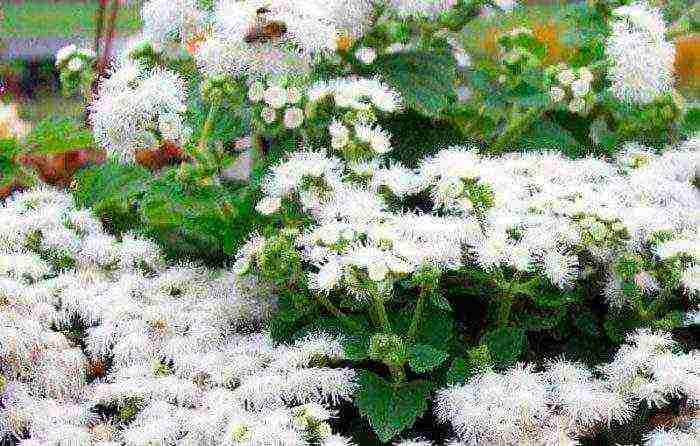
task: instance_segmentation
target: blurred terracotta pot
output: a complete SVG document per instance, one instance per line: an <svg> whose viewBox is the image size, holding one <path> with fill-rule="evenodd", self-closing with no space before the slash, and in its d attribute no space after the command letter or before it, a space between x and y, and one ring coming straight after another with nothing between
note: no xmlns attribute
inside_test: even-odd
<svg viewBox="0 0 700 446"><path fill-rule="evenodd" d="M136 159L139 164L153 171L158 170L166 166L177 164L182 162L187 159L185 152L177 145L169 141L165 141L161 146L154 148L137 152Z"/></svg>
<svg viewBox="0 0 700 446"><path fill-rule="evenodd" d="M676 51L675 62L675 69L678 81L678 85L682 88L687 88L697 93L700 88L700 35L678 37L675 42Z"/></svg>
<svg viewBox="0 0 700 446"><path fill-rule="evenodd" d="M40 179L49 184L60 187L68 187L71 183L75 174L79 169L90 165L103 163L105 160L105 152L93 149L77 149L54 155L24 155L21 160L22 164L35 169Z"/></svg>

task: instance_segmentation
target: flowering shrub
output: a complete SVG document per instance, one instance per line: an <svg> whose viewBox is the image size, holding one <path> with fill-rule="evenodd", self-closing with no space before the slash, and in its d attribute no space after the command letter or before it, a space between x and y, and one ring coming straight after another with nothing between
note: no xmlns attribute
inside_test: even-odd
<svg viewBox="0 0 700 446"><path fill-rule="evenodd" d="M366 0L222 0L212 3L152 0L143 5L144 31L115 58L89 109L95 139L110 161L80 173L71 193L96 214L76 210L68 196L42 188L10 199L4 210L2 275L8 279L8 340L0 360L11 385L1 426L12 435L48 441L77 437L132 444L343 444L399 441L402 445L459 444L575 444L580 441L664 443L697 441L698 365L697 344L699 248L698 138L674 83L674 46L668 41L664 13L646 3L610 0L571 5L552 19L565 29L566 55L542 29L528 26L515 2ZM177 153L172 166L137 166L152 151ZM484 52L473 44L471 28L493 29L493 49ZM335 409L340 416L333 436Z"/></svg>
<svg viewBox="0 0 700 446"><path fill-rule="evenodd" d="M344 444L325 423L334 413L324 403L348 398L354 386L352 369L332 367L344 358L341 346L326 335L314 335L292 346L273 346L267 334L253 331L268 317L274 303L252 283L235 285L230 271L215 271L188 264L167 267L154 243L127 235L119 240L105 233L87 209L77 209L69 196L46 187L12 196L0 210L2 250L0 256L0 363L3 379L0 383L0 438L31 438L22 443L131 444L173 443L176 439L187 444L301 444L313 440L328 444Z"/></svg>

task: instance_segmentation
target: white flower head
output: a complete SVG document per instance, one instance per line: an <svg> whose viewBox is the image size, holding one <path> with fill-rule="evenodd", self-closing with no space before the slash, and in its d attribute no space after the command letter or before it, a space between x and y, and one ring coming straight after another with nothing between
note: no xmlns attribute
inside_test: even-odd
<svg viewBox="0 0 700 446"><path fill-rule="evenodd" d="M277 117L276 111L272 108L268 107L264 107L261 111L261 118L265 123L270 124L271 124L276 121Z"/></svg>
<svg viewBox="0 0 700 446"><path fill-rule="evenodd" d="M550 88L549 95L551 99L554 103L558 103L562 101L565 97L566 93L565 92L562 88L555 86L551 87Z"/></svg>
<svg viewBox="0 0 700 446"><path fill-rule="evenodd" d="M355 56L362 64L368 65L373 63L377 56L376 52L373 48L367 47L360 47L355 52Z"/></svg>
<svg viewBox="0 0 700 446"><path fill-rule="evenodd" d="M301 126L304 120L304 111L297 107L291 107L286 109L284 114L283 121L286 128L291 129L295 129Z"/></svg>
<svg viewBox="0 0 700 446"><path fill-rule="evenodd" d="M271 107L275 109L281 108L287 103L288 97L287 90L277 85L271 85L264 91L263 96L263 101Z"/></svg>
<svg viewBox="0 0 700 446"><path fill-rule="evenodd" d="M268 197L261 200L256 206L256 210L260 213L264 215L270 215L276 212L280 209L281 205L281 199L278 197Z"/></svg>

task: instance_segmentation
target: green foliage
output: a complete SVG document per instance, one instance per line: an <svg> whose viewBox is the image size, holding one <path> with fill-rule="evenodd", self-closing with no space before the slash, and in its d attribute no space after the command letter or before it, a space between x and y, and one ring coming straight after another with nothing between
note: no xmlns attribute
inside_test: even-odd
<svg viewBox="0 0 700 446"><path fill-rule="evenodd" d="M514 364L525 350L527 343L524 330L518 328L502 327L485 333L482 338L482 342L486 345L495 364L502 368L506 368Z"/></svg>
<svg viewBox="0 0 700 446"><path fill-rule="evenodd" d="M17 159L21 153L21 150L19 145L15 139L0 139L0 187L6 187L10 185L23 175L22 169Z"/></svg>
<svg viewBox="0 0 700 446"><path fill-rule="evenodd" d="M107 163L101 166L93 167L80 172L76 180L77 184L73 192L79 205L91 207L103 222L109 231L118 235L132 231L153 239L162 247L166 256L172 259L202 260L212 263L219 263L234 254L237 247L245 241L249 233L256 227L262 227L262 218L254 209L255 191L236 185L193 183L180 175L180 167L166 169L155 176L147 170L138 166Z"/></svg>
<svg viewBox="0 0 700 446"><path fill-rule="evenodd" d="M379 56L375 63L384 80L399 91L407 106L416 110L429 117L437 117L443 111L449 108L456 100L456 94L454 88L456 81L456 69L454 60L450 55L435 52L412 51L403 53Z"/></svg>
<svg viewBox="0 0 700 446"><path fill-rule="evenodd" d="M32 130L24 142L27 152L36 155L53 155L72 150L92 148L94 145L92 134L83 124L72 119L65 118L61 119L56 118L41 120Z"/></svg>
<svg viewBox="0 0 700 446"><path fill-rule="evenodd" d="M491 355L487 346L482 344L469 350L466 357L459 357L454 359L446 375L446 384L449 385L465 383L473 376L485 370L493 365L493 361Z"/></svg>
<svg viewBox="0 0 700 446"><path fill-rule="evenodd" d="M180 169L175 167L166 170L151 182L148 189L138 204L139 216L143 226L140 232L160 242L167 255L172 258L189 259L203 259L210 262L217 262L235 253L235 249L244 242L251 228L260 218L256 212L248 190L224 185L206 184L191 184L179 178ZM246 222L247 226L241 226L241 222Z"/></svg>
<svg viewBox="0 0 700 446"><path fill-rule="evenodd" d="M408 349L409 359L409 365L414 372L421 374L431 371L442 365L448 357L448 353L444 351L436 349L430 345L422 344L415 344Z"/></svg>
<svg viewBox="0 0 700 446"><path fill-rule="evenodd" d="M409 167L417 167L417 163L428 155L436 153L439 149L467 142L458 127L446 120L436 120L422 115L414 110L409 110L399 115L393 115L380 120L380 125L393 135L397 135L392 141L394 148L388 155L391 159L398 161Z"/></svg>
<svg viewBox="0 0 700 446"><path fill-rule="evenodd" d="M358 373L358 389L354 395L355 403L359 409L361 414L367 418L374 431L382 442L386 442L397 436L405 429L413 425L416 420L427 410L429 396L432 388L429 382L419 380L398 384L389 382L372 372L363 370Z"/></svg>
<svg viewBox="0 0 700 446"><path fill-rule="evenodd" d="M127 424L135 419L141 409L141 405L144 404L142 400L138 398L128 398L121 406L118 410L117 417L121 423Z"/></svg>
<svg viewBox="0 0 700 446"><path fill-rule="evenodd" d="M138 228L140 224L137 205L138 199L143 196L148 184L152 177L149 171L137 165L125 165L110 162L82 170L76 176L75 187L71 190L78 206L91 208L94 213L99 217L109 232L119 235Z"/></svg>

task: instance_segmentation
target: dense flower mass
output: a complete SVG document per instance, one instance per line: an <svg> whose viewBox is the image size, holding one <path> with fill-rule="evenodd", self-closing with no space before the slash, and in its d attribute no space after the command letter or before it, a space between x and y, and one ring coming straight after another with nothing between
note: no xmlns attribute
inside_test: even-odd
<svg viewBox="0 0 700 446"><path fill-rule="evenodd" d="M165 140L177 143L181 145L187 142L191 134L191 129L186 125L183 115L186 109L186 97L184 81L175 73L166 69L156 69L148 73L139 62L127 61L115 68L111 76L100 84L98 99L90 105L90 116L96 141L115 159L123 163L133 162L138 151L155 147Z"/></svg>
<svg viewBox="0 0 700 446"><path fill-rule="evenodd" d="M280 200L298 199L317 224L297 238L306 259L319 269L310 273L311 284L325 291L343 283L354 295L353 277L362 270L374 281L384 283L427 264L449 269L474 263L488 272L501 267L512 267L524 274L541 274L558 287L566 289L595 270L604 271L611 279L607 294L614 305L624 305L625 294L614 287L625 279L615 265L630 255L652 255L658 262L687 258L679 272L690 279L673 285L693 295L699 291L691 278L697 259L700 195L692 182L698 153L695 147L672 151L660 156L646 152L633 154L634 147L622 153L616 165L591 158L572 162L558 155L532 153L494 158L483 157L470 148L448 148L425 160L417 171L394 167L369 169L360 184L353 182L355 166L320 152L297 152L272 169L264 188L266 193L269 212L277 210ZM382 194L384 190L399 198L427 190L441 216L393 211ZM635 277L640 288L653 292L659 279L654 271L638 270ZM669 240L655 241L659 233L673 234ZM637 163L630 167L627 160L636 157Z"/></svg>
<svg viewBox="0 0 700 446"><path fill-rule="evenodd" d="M612 33L607 41L606 52L612 63L608 76L612 85L612 91L615 97L624 102L646 104L672 91L674 80L673 76L675 51L674 45L665 39L666 26L659 11L651 8L645 3L635 3L615 10L618 20L612 24Z"/></svg>
<svg viewBox="0 0 700 446"><path fill-rule="evenodd" d="M94 84L95 54L70 44L55 55L65 93L81 89L88 102L94 141L109 156L67 178L72 196L44 185L9 196L25 182L1 182L0 257L0 442L25 445L262 446L385 444L412 446L629 444L695 446L700 443L700 359L697 340L700 311L700 143L696 113L674 86L674 50L665 20L682 24L673 6L660 9L632 0L592 1L535 13L513 0L147 0L142 7L143 31L128 42ZM57 146L50 124L27 136L14 108L0 109L0 151L8 144L10 156L0 155L0 174L23 172L23 147Z"/></svg>
<svg viewBox="0 0 700 446"><path fill-rule="evenodd" d="M274 346L267 334L254 331L268 315L274 302L253 284L233 280L230 272L209 270L192 264L165 266L158 248L150 241L126 235L120 241L107 234L88 211L75 208L70 197L46 187L13 196L0 210L0 241L0 369L4 378L0 383L0 438L30 438L25 444L175 444L224 444L277 445L305 444L313 440L339 443L342 439L332 435L326 422L334 413L323 405L347 398L354 386L352 370L329 367L343 357L343 350L332 337L313 334L291 346Z"/></svg>
<svg viewBox="0 0 700 446"><path fill-rule="evenodd" d="M623 423L631 419L639 401L666 405L664 398L686 396L691 407L698 407L700 359L697 351L689 354L677 354L672 351L675 342L666 334L640 331L630 336L615 357L612 363L601 366L602 377L597 378L582 365L559 360L548 363L541 372L535 372L531 366L519 365L501 374L490 371L477 376L464 385L443 390L438 394L437 414L440 419L453 425L460 438L470 445L512 445L525 444L548 445L577 444L578 439L590 433L596 425L604 425L613 422ZM698 439L697 428L690 428L691 432L658 430L649 435L645 444L649 446L660 444L690 444ZM672 442L673 438L686 439L691 442ZM664 437L669 443L659 443Z"/></svg>
<svg viewBox="0 0 700 446"><path fill-rule="evenodd" d="M170 48L179 46L190 38L204 23L206 16L204 12L199 9L196 0L148 0L142 8L143 32L144 37L149 40L157 51L163 51Z"/></svg>

